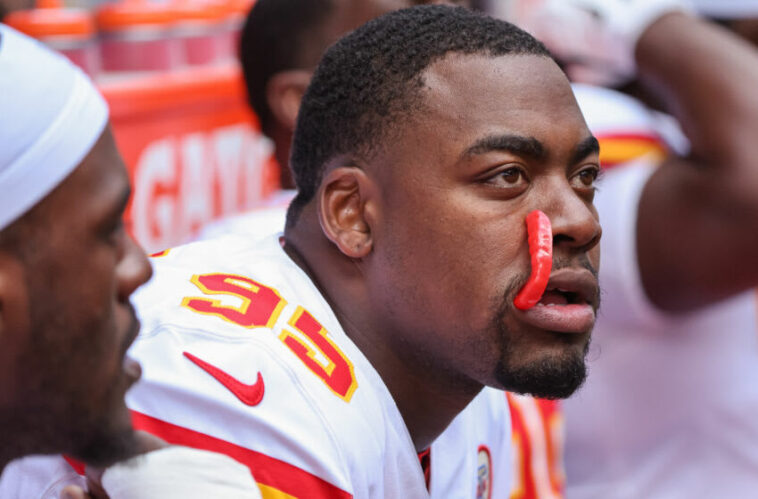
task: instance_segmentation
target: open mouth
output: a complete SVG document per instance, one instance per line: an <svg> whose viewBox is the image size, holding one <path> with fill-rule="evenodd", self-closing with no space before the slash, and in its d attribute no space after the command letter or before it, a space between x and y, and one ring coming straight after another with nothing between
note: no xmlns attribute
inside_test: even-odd
<svg viewBox="0 0 758 499"><path fill-rule="evenodd" d="M588 302L577 292L558 288L547 289L540 300L536 305L553 306L580 304L584 304Z"/></svg>
<svg viewBox="0 0 758 499"><path fill-rule="evenodd" d="M561 269L552 274L546 290L538 303L532 308L522 312L522 317L525 322L540 329L551 331L571 333L585 333L590 331L594 325L598 294L597 281L594 275L585 269Z"/></svg>

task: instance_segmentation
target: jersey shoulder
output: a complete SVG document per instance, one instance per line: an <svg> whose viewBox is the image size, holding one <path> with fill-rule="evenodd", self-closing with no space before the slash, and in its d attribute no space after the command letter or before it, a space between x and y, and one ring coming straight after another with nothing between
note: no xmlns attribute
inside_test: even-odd
<svg viewBox="0 0 758 499"><path fill-rule="evenodd" d="M402 452L403 432L388 438L401 419L385 387L376 380L378 376L342 329L325 300L305 274L286 256L276 238L253 243L233 237L180 247L156 259L156 278L135 302L145 328L129 353L143 365L143 380L129 393L128 405L152 425L183 428L235 446L295 468L349 493L370 488L387 456Z"/></svg>

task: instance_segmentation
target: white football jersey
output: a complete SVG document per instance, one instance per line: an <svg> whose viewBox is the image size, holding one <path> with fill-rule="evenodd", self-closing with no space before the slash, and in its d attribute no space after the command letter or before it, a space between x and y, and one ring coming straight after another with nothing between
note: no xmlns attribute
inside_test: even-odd
<svg viewBox="0 0 758 499"><path fill-rule="evenodd" d="M143 378L126 396L137 428L152 432L169 442L221 452L249 466L264 498L428 498L470 498L508 497L511 464L510 421L504 392L485 388L431 448L429 489L406 426L386 386L362 353L345 334L332 311L310 279L283 251L277 234L259 241L233 236L170 249L154 259L155 274L152 281L134 296L143 329L128 354L142 364ZM40 464L33 459L14 464L0 484L4 497L52 497L53 485L73 478L60 459Z"/></svg>
<svg viewBox="0 0 758 499"><path fill-rule="evenodd" d="M602 226L600 283L603 299L589 354L589 377L585 386L565 402L567 493L568 498L638 498L683 499L720 497L737 498L754 497L758 479L758 344L758 334L755 293L748 292L697 312L674 316L663 314L649 302L641 285L636 250L636 225L639 196L656 163L656 156L647 156L637 163L607 170L595 199ZM655 135L658 131L653 120L644 122L644 106L608 90L593 91L587 87L576 94L588 123L603 147L603 137ZM622 106L633 119L615 121L602 114Z"/></svg>
<svg viewBox="0 0 758 499"><path fill-rule="evenodd" d="M253 244L243 238L231 237L174 248L155 260L155 278L134 298L143 328L130 353L143 365L143 379L126 397L130 408L145 419L138 419L137 425L167 439L174 432L190 431L175 443L192 444L196 438L207 439L208 449L230 453L250 466L266 498L267 488L297 497L425 497L426 489L419 462L403 420L382 380L354 344L347 338L332 311L310 279L284 252L276 235Z"/></svg>
<svg viewBox="0 0 758 499"><path fill-rule="evenodd" d="M431 446L431 474L430 493L432 498L439 499L467 498L484 499L497 499L510 497L513 481L513 458L511 446L511 421L505 391L485 387L481 393L460 413Z"/></svg>

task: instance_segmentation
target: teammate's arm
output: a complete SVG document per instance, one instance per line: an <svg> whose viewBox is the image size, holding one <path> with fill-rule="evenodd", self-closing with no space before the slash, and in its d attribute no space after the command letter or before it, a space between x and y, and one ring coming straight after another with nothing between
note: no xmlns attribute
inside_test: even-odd
<svg viewBox="0 0 758 499"><path fill-rule="evenodd" d="M660 96L680 122L692 145L691 155L686 158L672 158L654 173L643 190L638 213L637 238L639 266L645 291L653 303L664 310L683 311L717 301L758 284L758 102L758 50L718 27L683 14L664 15L644 32L636 45L636 60L641 81Z"/></svg>

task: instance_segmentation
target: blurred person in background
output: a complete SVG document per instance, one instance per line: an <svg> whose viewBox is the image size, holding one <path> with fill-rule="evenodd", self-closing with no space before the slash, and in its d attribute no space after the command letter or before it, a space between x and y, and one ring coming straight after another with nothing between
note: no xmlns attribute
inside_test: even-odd
<svg viewBox="0 0 758 499"><path fill-rule="evenodd" d="M636 74L647 93L679 120L687 138L682 138L675 123L630 97L608 89L579 85L574 90L590 127L601 143L601 157L607 167L596 201L604 230L600 278L604 304L593 336L588 383L565 403L567 492L569 498L661 498L752 497L758 481L758 421L752 416L758 409L758 335L755 287L758 269L754 255L758 237L758 166L755 134L758 112L758 57L754 48L719 28L684 15L665 13L688 8L671 1L598 2L577 0L554 2L515 2L508 12L547 44L574 79L620 87ZM736 16L740 4L747 16L756 13L756 2L709 2L705 13L722 18ZM727 24L739 26L733 17Z"/></svg>
<svg viewBox="0 0 758 499"><path fill-rule="evenodd" d="M714 20L755 45L758 45L758 3L754 0L691 0L694 5L701 14Z"/></svg>
<svg viewBox="0 0 758 499"><path fill-rule="evenodd" d="M140 329L129 296L152 275L146 256L126 232L121 218L130 193L129 179L108 125L108 106L87 77L70 62L10 28L0 24L0 200L0 400L0 467L4 474L20 463L10 461L31 454L64 452L103 471L92 475L95 485L105 487L113 498L203 497L210 493L234 492L236 497L260 497L247 469L226 456L176 447L134 431L123 395L140 376L139 365L124 355ZM1 498L41 497L25 488L32 483L18 483L15 491L0 485ZM55 483L43 495L58 498L64 483ZM66 490L73 497L85 497L81 487ZM223 474L222 480L212 475L211 470Z"/></svg>
<svg viewBox="0 0 758 499"><path fill-rule="evenodd" d="M276 158L281 168L282 188L291 189L294 185L289 167L289 152L300 102L324 50L344 35L368 21L385 13L416 5L431 4L468 5L468 0L280 0L276 2L266 1L256 2L243 28L240 46L240 58L247 87L249 103L259 118L263 133L274 141Z"/></svg>
<svg viewBox="0 0 758 499"><path fill-rule="evenodd" d="M9 13L16 10L24 10L33 8L35 4L35 0L0 0L0 21Z"/></svg>

